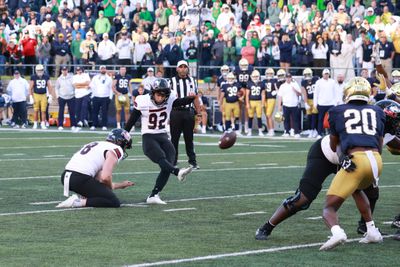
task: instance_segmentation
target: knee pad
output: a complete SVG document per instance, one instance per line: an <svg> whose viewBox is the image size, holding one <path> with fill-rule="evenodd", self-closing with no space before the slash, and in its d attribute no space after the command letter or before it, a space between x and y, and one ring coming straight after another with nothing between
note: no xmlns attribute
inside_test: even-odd
<svg viewBox="0 0 400 267"><path fill-rule="evenodd" d="M283 205L289 212L291 216L292 215L296 214L299 211L308 209L310 205L310 202L307 201L306 203L300 206L297 204L296 206L296 204L300 199L301 195L301 191L298 189L297 189L294 196L291 196L284 200Z"/></svg>

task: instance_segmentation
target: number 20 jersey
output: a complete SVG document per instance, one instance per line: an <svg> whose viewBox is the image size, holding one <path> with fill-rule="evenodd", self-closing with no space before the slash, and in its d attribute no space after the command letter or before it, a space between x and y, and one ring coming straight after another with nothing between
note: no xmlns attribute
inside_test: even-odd
<svg viewBox="0 0 400 267"><path fill-rule="evenodd" d="M384 136L385 115L381 108L376 106L364 104L363 105L352 103L347 104L339 105L334 107L329 110L329 121L331 134L339 136L341 149L345 154L349 148L350 149L356 147L364 147L379 148L379 139Z"/></svg>
<svg viewBox="0 0 400 267"><path fill-rule="evenodd" d="M95 177L98 172L102 169L105 161L105 156L107 151L113 152L117 157L119 162L122 160L124 153L121 147L110 142L106 141L97 141L99 142L94 142L84 145L79 151L75 153L67 164L65 168L66 170L78 172L84 174Z"/></svg>
<svg viewBox="0 0 400 267"><path fill-rule="evenodd" d="M155 105L151 99L150 94L144 95L139 95L135 100L134 107L141 112L141 134L153 134L166 133L167 131L166 126L169 122L170 115L172 108L173 103L176 98L176 93L171 92L171 94L166 102L162 105Z"/></svg>

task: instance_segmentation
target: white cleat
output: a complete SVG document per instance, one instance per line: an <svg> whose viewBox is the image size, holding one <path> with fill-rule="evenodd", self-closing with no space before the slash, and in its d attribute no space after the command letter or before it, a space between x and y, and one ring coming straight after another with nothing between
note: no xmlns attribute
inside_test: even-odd
<svg viewBox="0 0 400 267"><path fill-rule="evenodd" d="M37 129L38 127L37 123L34 123L32 129Z"/></svg>
<svg viewBox="0 0 400 267"><path fill-rule="evenodd" d="M267 136L271 137L275 135L275 134L274 130L269 130L267 134Z"/></svg>
<svg viewBox="0 0 400 267"><path fill-rule="evenodd" d="M373 228L371 231L367 231L364 235L364 237L358 242L361 243L378 243L383 242L383 238L381 234L378 229L379 228Z"/></svg>
<svg viewBox="0 0 400 267"><path fill-rule="evenodd" d="M95 126L91 126L90 129L91 130L95 130L96 129Z"/></svg>
<svg viewBox="0 0 400 267"><path fill-rule="evenodd" d="M186 176L192 172L193 168L192 166L189 167L180 169L178 175L177 174L177 179L182 182L186 180Z"/></svg>
<svg viewBox="0 0 400 267"><path fill-rule="evenodd" d="M168 204L164 201L162 200L161 199L157 193L156 195L155 195L151 197L150 196L146 199L146 203L149 204L158 204L165 205Z"/></svg>
<svg viewBox="0 0 400 267"><path fill-rule="evenodd" d="M247 136L250 137L252 136L252 131L250 130L247 132Z"/></svg>
<svg viewBox="0 0 400 267"><path fill-rule="evenodd" d="M45 130L46 129L47 129L46 123L45 122L41 122L41 129Z"/></svg>
<svg viewBox="0 0 400 267"><path fill-rule="evenodd" d="M107 131L107 127L103 126L102 129L103 131Z"/></svg>
<svg viewBox="0 0 400 267"><path fill-rule="evenodd" d="M75 194L72 195L64 201L60 203L55 207L58 208L70 208L77 207L79 206L74 206L74 202L78 201L79 199L79 197Z"/></svg>
<svg viewBox="0 0 400 267"><path fill-rule="evenodd" d="M346 239L347 241L347 236L342 228L336 234L332 235L328 241L321 246L319 250L321 251L328 250L332 249L341 244L345 243Z"/></svg>
<svg viewBox="0 0 400 267"><path fill-rule="evenodd" d="M59 131L63 131L65 129L61 126L59 127L58 128Z"/></svg>
<svg viewBox="0 0 400 267"><path fill-rule="evenodd" d="M301 137L300 134L296 134L295 133L294 138L300 138Z"/></svg>
<svg viewBox="0 0 400 267"><path fill-rule="evenodd" d="M264 137L264 132L263 134L262 130L259 130L258 136L263 137Z"/></svg>
<svg viewBox="0 0 400 267"><path fill-rule="evenodd" d="M289 135L286 131L283 135L282 133L282 137L289 137Z"/></svg>

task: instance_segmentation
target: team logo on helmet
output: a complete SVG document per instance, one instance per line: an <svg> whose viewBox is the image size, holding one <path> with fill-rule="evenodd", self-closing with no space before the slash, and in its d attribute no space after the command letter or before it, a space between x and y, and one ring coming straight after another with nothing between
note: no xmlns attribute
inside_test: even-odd
<svg viewBox="0 0 400 267"><path fill-rule="evenodd" d="M360 100L365 102L369 102L369 97L371 93L371 87L369 83L365 78L360 77L357 77L353 78L345 85L344 90L344 102L347 103L352 100Z"/></svg>
<svg viewBox="0 0 400 267"><path fill-rule="evenodd" d="M126 149L131 149L132 147L132 139L131 135L125 130L123 129L119 129L115 128L117 129L112 129L110 133L108 135L106 139L106 140L119 146L123 149L124 153L124 155L123 159L124 159L129 155L126 153Z"/></svg>
<svg viewBox="0 0 400 267"><path fill-rule="evenodd" d="M153 103L157 106L161 106L167 102L169 97L171 93L171 89L170 89L168 81L162 78L157 78L153 83L152 88L151 86L150 96ZM159 103L155 101L155 93L157 93L165 97L163 101Z"/></svg>

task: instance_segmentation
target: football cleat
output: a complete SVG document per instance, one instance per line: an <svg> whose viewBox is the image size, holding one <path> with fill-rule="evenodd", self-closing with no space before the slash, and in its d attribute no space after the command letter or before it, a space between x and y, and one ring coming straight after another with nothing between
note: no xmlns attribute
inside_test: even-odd
<svg viewBox="0 0 400 267"><path fill-rule="evenodd" d="M328 241L323 244L320 248L319 250L321 251L328 250L332 249L341 244L345 243L346 239L347 241L347 236L344 231L343 229L339 228L336 232L336 233L331 236L328 240Z"/></svg>
<svg viewBox="0 0 400 267"><path fill-rule="evenodd" d="M200 167L197 163L189 163L193 170L197 170L201 168Z"/></svg>
<svg viewBox="0 0 400 267"><path fill-rule="evenodd" d="M57 205L56 208L67 208L80 207L76 204L73 204L79 201L79 199L78 195L74 194L62 202Z"/></svg>
<svg viewBox="0 0 400 267"><path fill-rule="evenodd" d="M146 200L146 203L149 204L159 204L163 205L168 204L164 201L162 201L158 194L157 194L153 196L149 196Z"/></svg>
<svg viewBox="0 0 400 267"><path fill-rule="evenodd" d="M256 230L255 237L256 240L267 240L269 235L271 234L266 230L261 228L260 228Z"/></svg>
<svg viewBox="0 0 400 267"><path fill-rule="evenodd" d="M398 241L400 241L400 230L398 230L395 234L393 238L394 239Z"/></svg>
<svg viewBox="0 0 400 267"><path fill-rule="evenodd" d="M396 216L393 221L391 225L392 228L400 228L400 214Z"/></svg>
<svg viewBox="0 0 400 267"><path fill-rule="evenodd" d="M375 227L365 233L363 238L358 242L360 243L379 243L383 241L383 238L378 228Z"/></svg>
<svg viewBox="0 0 400 267"><path fill-rule="evenodd" d="M177 179L182 182L186 180L186 176L192 172L193 168L192 166L189 167L180 169L178 175L177 174Z"/></svg>

